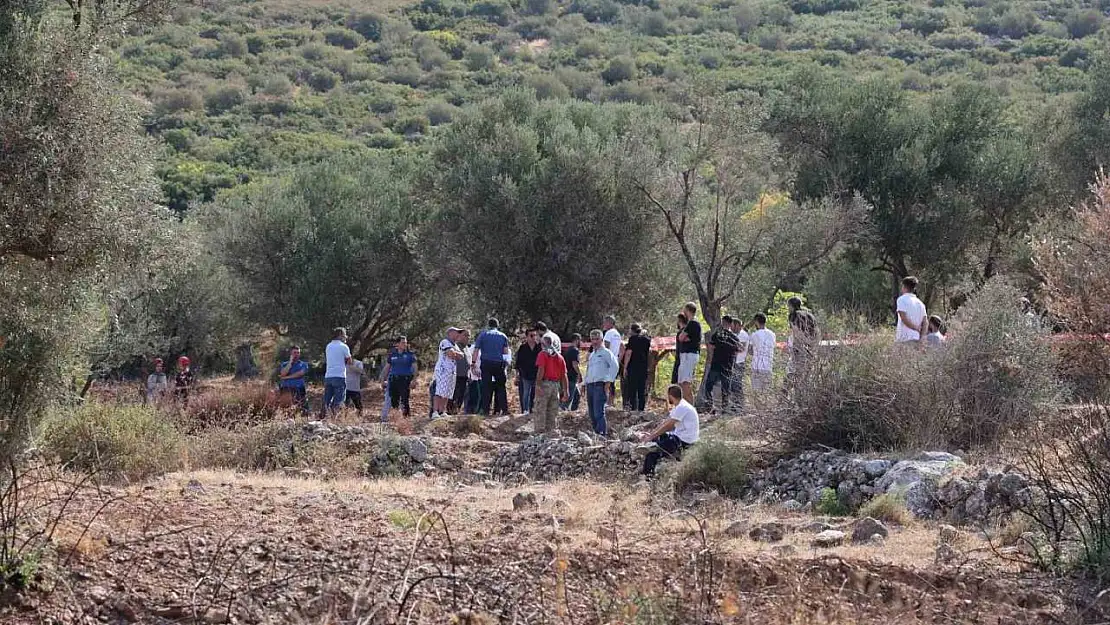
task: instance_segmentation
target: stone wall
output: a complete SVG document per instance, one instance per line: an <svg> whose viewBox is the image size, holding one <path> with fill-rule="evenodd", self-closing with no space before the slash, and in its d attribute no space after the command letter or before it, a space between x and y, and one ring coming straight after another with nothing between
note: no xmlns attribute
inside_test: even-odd
<svg viewBox="0 0 1110 625"><path fill-rule="evenodd" d="M529 438L515 447L503 449L491 461L491 470L495 477L504 478L520 474L536 480L548 480L565 477L591 476L609 478L635 475L642 463L642 457L635 453L635 444L629 440L602 442L588 433L580 432L574 437L562 437L542 435Z"/></svg>
<svg viewBox="0 0 1110 625"><path fill-rule="evenodd" d="M903 498L909 511L921 518L936 518L963 525L989 522L1028 503L1032 496L1027 478L1013 470L973 469L956 456L942 452L926 452L908 459L862 457L838 451L804 453L781 461L752 477L752 494L774 500L798 502L790 505L816 505L828 488L833 490L840 505L849 510L855 510L872 498L885 493L895 494Z"/></svg>

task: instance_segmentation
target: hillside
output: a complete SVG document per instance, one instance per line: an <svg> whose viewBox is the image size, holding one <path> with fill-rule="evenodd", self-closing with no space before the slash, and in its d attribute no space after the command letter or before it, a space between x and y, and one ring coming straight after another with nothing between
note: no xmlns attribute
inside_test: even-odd
<svg viewBox="0 0 1110 625"><path fill-rule="evenodd" d="M716 80L728 88L770 92L803 66L824 66L847 76L891 75L906 89L925 92L968 80L991 86L1027 110L1036 110L1080 88L1095 51L1105 46L1100 5L1068 0L935 0L931 3L878 0L650 0L622 3L612 0L522 0L449 0L342 2L275 0L214 0L179 9L168 24L131 33L118 47L124 82L150 103L146 129L166 145L159 170L167 203L178 211L212 199L218 191L329 154L406 149L451 121L459 110L514 85L527 85L543 98L576 98L593 101L674 102L701 80Z"/></svg>

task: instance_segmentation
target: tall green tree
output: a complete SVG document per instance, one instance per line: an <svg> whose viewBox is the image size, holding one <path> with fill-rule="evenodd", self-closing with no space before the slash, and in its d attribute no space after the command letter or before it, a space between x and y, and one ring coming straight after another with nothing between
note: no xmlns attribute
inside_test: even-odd
<svg viewBox="0 0 1110 625"><path fill-rule="evenodd" d="M962 85L924 99L915 98L886 78L855 82L814 71L801 74L789 87L772 114L769 126L793 157L797 175L791 189L798 200L858 193L869 205L868 215L879 269L891 273L893 290L900 278L914 272L937 280L951 277L967 269L969 255L984 236L983 208L974 191L988 189L980 159L1005 129L1002 104L994 94L978 86ZM991 208L1005 212L1016 200L1006 199ZM992 173L1009 176L1004 164Z"/></svg>
<svg viewBox="0 0 1110 625"><path fill-rule="evenodd" d="M44 409L61 395L63 371L84 359L88 315L119 271L131 264L151 240L160 214L154 207L155 187L132 98L122 90L112 73L110 61L99 52L115 28L141 15L143 9L126 3L96 4L102 10L86 20L64 19L39 0L14 0L0 4L0 298L5 303L0 309L0 459L13 457Z"/></svg>
<svg viewBox="0 0 1110 625"><path fill-rule="evenodd" d="M242 285L243 303L253 321L268 326L285 327L294 337L325 344L336 326L348 327L352 351L359 357L391 343L396 334L426 335L438 326L443 301L432 295L407 235L422 220L412 184L418 163L408 157L342 157L301 169L288 176L236 190L219 202L210 215L213 244L228 268Z"/></svg>
<svg viewBox="0 0 1110 625"><path fill-rule="evenodd" d="M499 315L514 324L546 319L559 333L596 326L604 314L637 308L635 304L650 289L643 263L653 256L657 229L651 221L643 219L645 199L619 171L620 138L646 114L639 107L539 101L530 93L516 91L483 105L454 123L432 149L430 190L439 211L424 235L425 247L445 279L461 287L471 297L477 310Z"/></svg>

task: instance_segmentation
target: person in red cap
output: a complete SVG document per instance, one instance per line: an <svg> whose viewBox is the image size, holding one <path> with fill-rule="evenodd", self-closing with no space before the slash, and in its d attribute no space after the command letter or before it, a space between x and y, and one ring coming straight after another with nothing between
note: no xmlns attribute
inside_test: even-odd
<svg viewBox="0 0 1110 625"><path fill-rule="evenodd" d="M164 370L164 361L160 358L154 359L154 372L149 375L146 382L146 399L148 403L157 403L164 399L169 390L169 385L167 377Z"/></svg>
<svg viewBox="0 0 1110 625"><path fill-rule="evenodd" d="M187 404L188 400L189 390L194 384L194 377L190 366L191 360L186 356L180 356L178 359L177 373L175 379L174 397L183 403Z"/></svg>

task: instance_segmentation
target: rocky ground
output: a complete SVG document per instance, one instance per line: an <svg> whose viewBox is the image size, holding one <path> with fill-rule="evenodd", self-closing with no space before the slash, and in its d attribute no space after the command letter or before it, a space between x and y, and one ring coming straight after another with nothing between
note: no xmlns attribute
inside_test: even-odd
<svg viewBox="0 0 1110 625"><path fill-rule="evenodd" d="M734 501L706 491L681 495L634 479L637 457L630 440L650 424L652 415L612 414L617 436L603 442L583 432L584 415L563 415L563 436L532 437L526 416L486 421L455 419L420 425L404 436L349 417L337 423L301 422L289 424L298 445L338 445L361 454L353 475L296 465L264 473L196 468L140 485L78 487L41 560L40 590L7 596L0 622L16 625L39 623L629 623L1097 623L1096 610L1075 608L1076 588L1021 567L983 532L1027 487L1013 472L969 466L960 457L858 458L834 452L809 454L767 466L753 476L752 497ZM934 503L903 523L824 515L819 504L826 492L851 501L897 490Z"/></svg>

